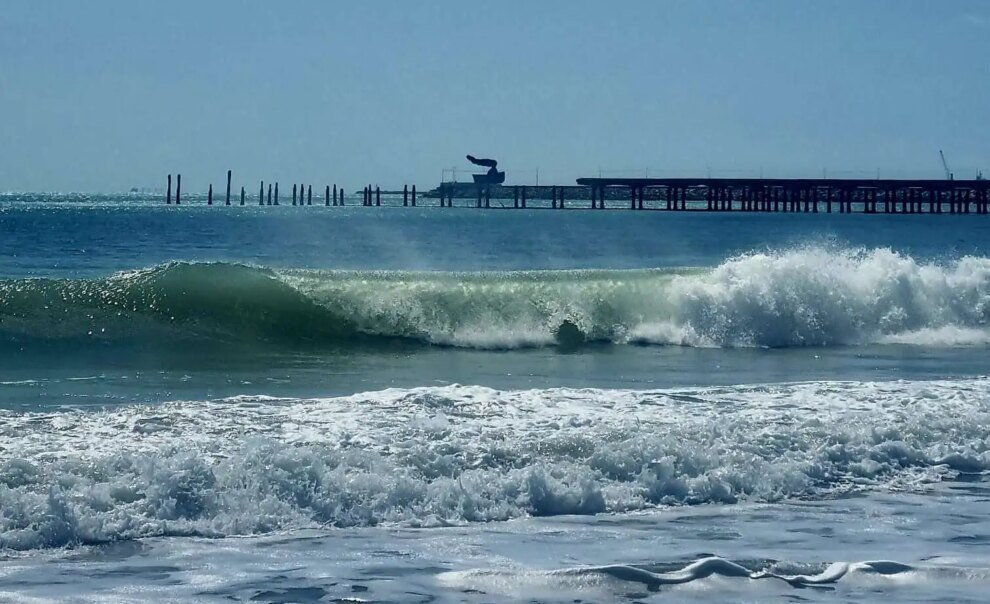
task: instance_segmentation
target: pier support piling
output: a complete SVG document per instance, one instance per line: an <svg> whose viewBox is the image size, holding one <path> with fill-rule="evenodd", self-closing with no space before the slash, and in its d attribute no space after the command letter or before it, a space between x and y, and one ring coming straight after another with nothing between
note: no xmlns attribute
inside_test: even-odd
<svg viewBox="0 0 990 604"><path fill-rule="evenodd" d="M231 183L232 171L228 169L227 173L226 190L225 201L225 205L230 206L230 197Z"/></svg>
<svg viewBox="0 0 990 604"><path fill-rule="evenodd" d="M172 178L171 174L167 174L167 181L166 204L171 206L172 198Z"/></svg>
<svg viewBox="0 0 990 604"><path fill-rule="evenodd" d="M180 205L181 185L181 174L177 174L176 181L175 205Z"/></svg>

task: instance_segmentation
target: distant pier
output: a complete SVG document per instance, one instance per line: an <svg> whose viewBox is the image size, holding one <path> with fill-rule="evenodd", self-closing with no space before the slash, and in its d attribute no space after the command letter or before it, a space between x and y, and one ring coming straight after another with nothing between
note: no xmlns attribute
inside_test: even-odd
<svg viewBox="0 0 990 604"><path fill-rule="evenodd" d="M626 194L626 207L633 210L700 211L867 213L988 213L988 190L990 182L982 180L826 179L702 178L580 178L576 181L588 190L592 208L603 208L619 191Z"/></svg>
<svg viewBox="0 0 990 604"><path fill-rule="evenodd" d="M446 182L420 195L420 200L430 200L438 207L454 207L456 198L461 206L492 209L572 209L689 212L762 212L894 214L989 214L990 182L984 179L963 180L943 179L841 179L699 178L602 178L578 178L575 185L511 185ZM378 184L363 187L361 206L378 207L398 204L383 203L382 194L402 197L401 207L417 207L416 185L404 185L401 190L384 190ZM345 206L344 188L333 183L332 205L329 184L324 187L323 207ZM293 205L312 206L312 187L293 184ZM263 180L259 186L258 205L278 205L278 181L274 187L274 204L270 182L266 193ZM174 202L172 195L172 178L167 176L165 204L180 204L181 175L177 175ZM232 172L228 170L225 203L229 207ZM212 187L210 183L206 203L212 206ZM240 203L244 205L243 189Z"/></svg>

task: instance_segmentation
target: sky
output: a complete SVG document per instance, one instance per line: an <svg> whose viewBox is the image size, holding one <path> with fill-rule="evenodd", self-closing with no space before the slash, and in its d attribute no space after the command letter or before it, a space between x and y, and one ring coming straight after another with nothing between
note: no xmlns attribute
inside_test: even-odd
<svg viewBox="0 0 990 604"><path fill-rule="evenodd" d="M584 175L841 176L942 177L938 151L942 148L957 178L971 178L979 168L990 174L990 1L836 0L666 1L501 0L497 2L378 0L173 0L153 3L128 0L4 0L0 16L0 191L120 191L135 187L162 187L167 173L182 173L184 192L222 186L227 168L252 192L259 180L342 185L352 190L365 184L436 186L446 168L468 169L464 154L497 158L512 182L562 184Z"/></svg>

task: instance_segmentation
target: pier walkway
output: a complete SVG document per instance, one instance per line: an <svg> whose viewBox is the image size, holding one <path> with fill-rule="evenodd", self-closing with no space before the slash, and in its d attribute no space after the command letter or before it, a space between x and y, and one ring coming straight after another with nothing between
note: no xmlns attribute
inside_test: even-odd
<svg viewBox="0 0 990 604"><path fill-rule="evenodd" d="M774 179L752 178L578 178L577 183L590 189L591 208L604 208L616 189L625 190L630 209L641 210L649 208L643 203L646 198L660 199L662 203L651 208L672 211L679 210L777 212L825 212L900 213L941 213L946 210L950 213L988 213L988 191L990 180L903 180L881 179ZM700 200L702 204L688 204L693 200Z"/></svg>

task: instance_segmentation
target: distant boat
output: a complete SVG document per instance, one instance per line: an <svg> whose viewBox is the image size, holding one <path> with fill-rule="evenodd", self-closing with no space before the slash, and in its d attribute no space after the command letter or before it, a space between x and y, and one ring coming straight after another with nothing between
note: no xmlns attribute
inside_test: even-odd
<svg viewBox="0 0 990 604"><path fill-rule="evenodd" d="M484 185L498 185L504 183L505 179L505 171L496 171L483 174L473 174L473 179L475 184Z"/></svg>
<svg viewBox="0 0 990 604"><path fill-rule="evenodd" d="M481 158L477 158L471 155L466 155L467 159L474 164L480 166L489 167L487 174L472 174L474 183L478 185L498 185L504 183L505 179L505 172L497 170L497 161L493 159Z"/></svg>

